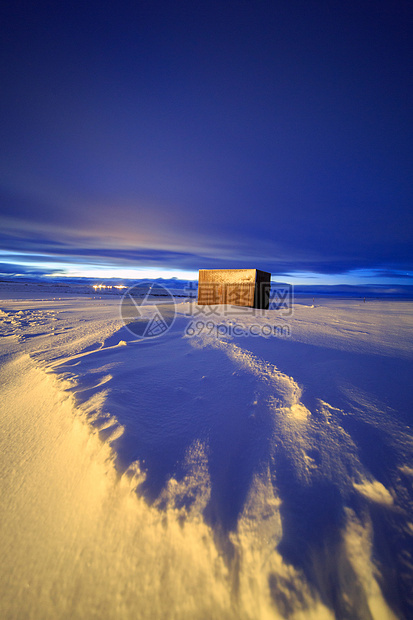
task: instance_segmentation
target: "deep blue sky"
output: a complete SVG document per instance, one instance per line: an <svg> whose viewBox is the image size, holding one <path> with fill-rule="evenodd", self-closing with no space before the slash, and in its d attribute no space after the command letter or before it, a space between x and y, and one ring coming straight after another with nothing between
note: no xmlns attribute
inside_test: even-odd
<svg viewBox="0 0 413 620"><path fill-rule="evenodd" d="M131 276L145 268L172 273L215 267L259 267L287 280L286 273L327 282L412 281L413 6L410 0L373 1L283 0L193 1L39 2L17 1L2 4L0 19L1 71L1 125L0 186L2 272L27 271L105 274L114 269Z"/></svg>

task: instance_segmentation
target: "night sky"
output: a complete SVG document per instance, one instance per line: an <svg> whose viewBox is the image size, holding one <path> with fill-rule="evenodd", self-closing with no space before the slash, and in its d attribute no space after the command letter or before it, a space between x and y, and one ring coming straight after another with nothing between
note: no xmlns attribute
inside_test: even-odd
<svg viewBox="0 0 413 620"><path fill-rule="evenodd" d="M265 269L283 281L339 283L413 283L412 217L413 179L413 3L409 0L340 0L136 1L32 2L16 0L2 4L0 19L1 73L0 238L2 273L44 273L110 276L191 275L200 268L253 267Z"/></svg>

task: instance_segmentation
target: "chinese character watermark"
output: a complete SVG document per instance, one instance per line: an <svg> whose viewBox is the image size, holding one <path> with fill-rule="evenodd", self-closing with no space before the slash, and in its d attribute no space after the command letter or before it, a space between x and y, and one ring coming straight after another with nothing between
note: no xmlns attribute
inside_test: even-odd
<svg viewBox="0 0 413 620"><path fill-rule="evenodd" d="M140 338L155 338L166 334L174 323L177 313L177 303L181 303L184 296L184 303L178 314L188 318L183 334L188 337L204 335L239 337L263 337L268 338L273 336L287 338L291 336L291 327L285 319L293 315L294 293L292 285L273 285L269 297L268 310L243 305L242 290L232 297L230 288L226 297L227 304L198 304L197 286L192 281L183 289L184 295L175 293L179 301L174 297L173 292L158 282L139 282L130 288L122 296L120 311L124 324L130 332Z"/></svg>

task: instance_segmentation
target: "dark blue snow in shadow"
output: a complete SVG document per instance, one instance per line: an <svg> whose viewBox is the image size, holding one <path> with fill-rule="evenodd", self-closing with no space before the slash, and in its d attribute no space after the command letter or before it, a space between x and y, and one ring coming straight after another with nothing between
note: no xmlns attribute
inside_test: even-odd
<svg viewBox="0 0 413 620"><path fill-rule="evenodd" d="M79 358L60 367L60 372L73 372L79 376L76 394L77 401L82 403L92 396L100 379L109 373L115 377L103 386L109 390L105 403L105 412L115 413L117 420L126 428L125 432L115 443L118 469L122 472L135 460L139 460L146 472L146 479L140 490L149 502L154 501L172 476L180 480L185 474L185 457L189 448L198 440L206 445L212 489L207 519L226 531L234 529L248 493L253 475L268 458L272 424L271 418L254 405L257 379L246 371L238 370L223 352L208 348L200 355L182 335L186 319L178 319L167 335L147 340L139 340L124 327L103 343L103 349ZM95 371L108 364L116 364L108 370ZM115 347L122 340L126 342L126 346Z"/></svg>

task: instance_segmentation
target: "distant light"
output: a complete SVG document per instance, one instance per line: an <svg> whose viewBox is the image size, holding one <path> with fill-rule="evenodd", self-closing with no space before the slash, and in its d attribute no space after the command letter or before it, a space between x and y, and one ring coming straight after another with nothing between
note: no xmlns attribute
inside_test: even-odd
<svg viewBox="0 0 413 620"><path fill-rule="evenodd" d="M93 285L93 287L95 290L106 289L113 289L111 288L120 289L125 289L128 287L124 285L113 285L95 284L97 285Z"/></svg>

